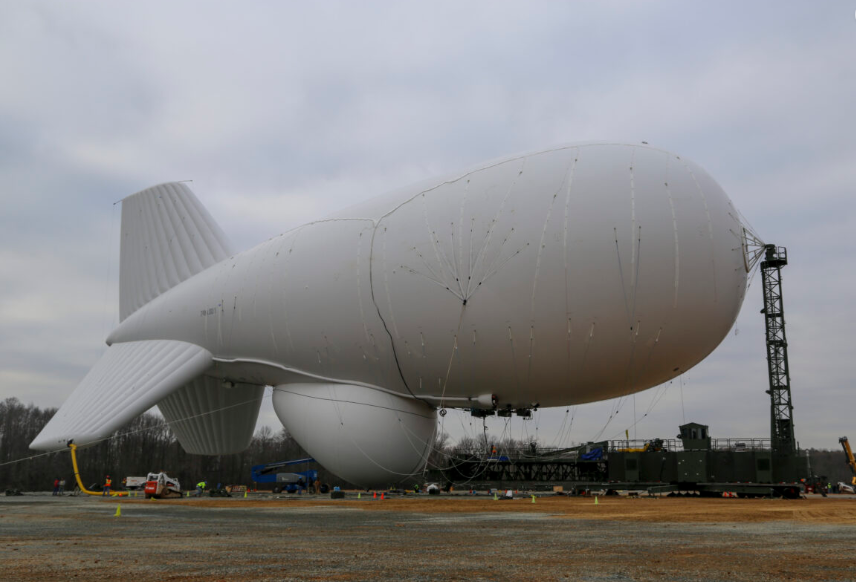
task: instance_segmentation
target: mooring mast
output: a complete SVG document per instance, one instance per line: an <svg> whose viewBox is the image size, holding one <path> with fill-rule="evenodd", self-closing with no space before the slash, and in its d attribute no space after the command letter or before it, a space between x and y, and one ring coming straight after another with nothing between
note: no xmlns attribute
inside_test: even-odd
<svg viewBox="0 0 856 582"><path fill-rule="evenodd" d="M771 397L771 448L779 455L792 455L796 450L788 360L787 344L782 296L781 275L781 268L787 264L787 250L768 243L765 247L765 257L760 266L762 276L764 307L761 311L765 316L766 339L769 385L767 392Z"/></svg>

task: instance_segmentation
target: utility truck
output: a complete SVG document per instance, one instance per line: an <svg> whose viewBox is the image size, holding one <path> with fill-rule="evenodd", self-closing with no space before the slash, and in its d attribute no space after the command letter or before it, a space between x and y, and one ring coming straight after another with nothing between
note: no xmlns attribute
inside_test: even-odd
<svg viewBox="0 0 856 582"><path fill-rule="evenodd" d="M122 483L126 489L131 490L136 490L144 488L147 481L147 477L143 476L128 476L123 479Z"/></svg>

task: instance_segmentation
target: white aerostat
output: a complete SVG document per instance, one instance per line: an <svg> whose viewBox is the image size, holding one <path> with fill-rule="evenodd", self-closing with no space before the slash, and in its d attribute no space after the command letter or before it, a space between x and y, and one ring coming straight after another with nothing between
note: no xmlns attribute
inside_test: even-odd
<svg viewBox="0 0 856 582"><path fill-rule="evenodd" d="M239 254L232 251L222 231L184 183L164 183L123 200L121 238L120 325L108 336L108 350L30 446L44 451L63 447L70 438L80 446L105 437L156 404L188 453L223 454L244 450L252 436L265 386L274 386L273 405L284 426L307 452L340 477L361 485L387 484L421 471L433 443L438 408L518 410L584 403L642 391L683 373L706 357L723 340L737 316L745 293L747 268L743 226L728 196L704 170L684 158L647 145L582 142L492 161L462 172L403 188L292 230Z"/></svg>

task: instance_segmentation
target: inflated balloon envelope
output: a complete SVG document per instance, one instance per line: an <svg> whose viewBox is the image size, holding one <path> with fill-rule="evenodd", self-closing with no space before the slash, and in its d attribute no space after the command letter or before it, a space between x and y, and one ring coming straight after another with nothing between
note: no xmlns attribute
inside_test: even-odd
<svg viewBox="0 0 856 582"><path fill-rule="evenodd" d="M677 155L643 144L582 142L509 157L397 190L279 235L247 251L235 254L220 228L185 183L164 183L125 198L122 209L119 326L108 336L108 350L30 446L44 450L61 449L70 438L81 445L104 438L156 404L187 452L212 455L238 452L249 446L265 386L274 386L273 405L285 428L309 454L340 477L365 487L387 485L421 472L433 443L438 408L518 410L592 402L644 390L682 374L707 356L723 339L737 317L745 292L748 264L740 215L717 183L699 166Z"/></svg>

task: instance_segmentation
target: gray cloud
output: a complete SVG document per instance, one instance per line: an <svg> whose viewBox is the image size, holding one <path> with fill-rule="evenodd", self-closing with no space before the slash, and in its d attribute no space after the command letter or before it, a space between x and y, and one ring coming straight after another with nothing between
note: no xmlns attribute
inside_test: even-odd
<svg viewBox="0 0 856 582"><path fill-rule="evenodd" d="M682 3L582 5L553 3L434 3L422 6L394 3L193 3L35 2L0 4L0 378L0 395L57 407L103 350L103 339L117 317L118 199L158 182L186 178L240 249L391 188L501 155L569 141L616 138L648 141L692 158L712 173L764 239L789 247L785 294L798 434L804 445L832 447L852 423L853 397L849 389L850 325L856 318L852 301L856 176L854 130L856 22L851 4L720 3L706 7ZM635 428L639 437L670 436L684 417L712 424L716 435L764 435L768 419L759 280L755 280L734 330L713 355L672 386L636 395L636 419L663 393L658 405ZM540 412L536 421L511 421L513 436L538 436L542 441L587 440L596 436L619 403L609 402L576 407L571 433L560 433L566 409ZM624 399L602 436L617 436L634 423L632 397ZM482 430L455 412L444 421L454 435ZM262 420L275 425L276 419L266 404ZM502 432L504 424L493 420L490 432Z"/></svg>

